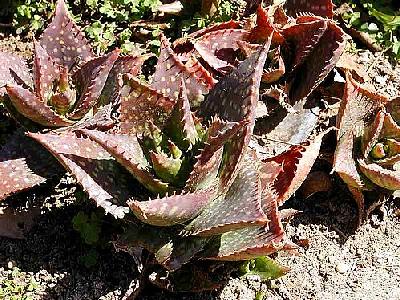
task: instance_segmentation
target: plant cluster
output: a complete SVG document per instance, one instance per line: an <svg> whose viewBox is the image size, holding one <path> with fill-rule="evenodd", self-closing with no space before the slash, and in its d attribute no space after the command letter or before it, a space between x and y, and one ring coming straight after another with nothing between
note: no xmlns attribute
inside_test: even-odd
<svg viewBox="0 0 400 300"><path fill-rule="evenodd" d="M385 50L389 50L389 53L393 55L397 58L400 58L400 8L396 1L388 0L370 1L372 0L353 0L351 1L336 1L338 5L344 5L342 16L347 25L356 29L363 33L368 34L368 36Z"/></svg>
<svg viewBox="0 0 400 300"><path fill-rule="evenodd" d="M122 53L128 53L138 49L138 45L134 43L140 38L147 41L147 46L155 46L152 50L159 47L158 35L160 28L168 23L172 31L179 31L186 32L202 28L208 25L211 21L218 22L229 20L233 10L233 4L229 1L222 1L218 4L217 11L212 16L206 11L201 11L202 3L208 1L183 1L169 6L158 0L86 0L82 1L65 1L74 14L73 19L84 26L84 30L92 44L93 48L97 54L105 52L111 48L117 46L121 49ZM54 1L40 1L22 0L9 5L14 9L13 25L18 33L26 32L35 33L44 27L44 20L48 19L55 7Z"/></svg>
<svg viewBox="0 0 400 300"><path fill-rule="evenodd" d="M179 279L189 272L195 280L190 288L215 288L215 282L197 266L188 263L192 260L231 261L252 260L242 267L249 272L258 272L267 278L281 275L287 270L259 257L283 250L293 250L294 246L285 236L283 224L291 217L291 212L281 208L305 180L319 154L323 137L331 130L325 125L322 100L342 99L338 120L338 144L334 168L351 188L363 213L362 192L379 188L395 190L399 187L395 164L398 157L397 101L392 101L360 87L351 77L352 68L342 61L335 70L345 77L346 84L333 80L331 75L344 50L347 37L332 19L332 1L317 0L299 3L295 0L258 9L255 23L232 21L216 24L194 32L171 43L164 35L160 35L160 52L154 72L146 82L140 74L141 65L147 56L120 56L118 49L97 58L66 10L63 0L58 0L54 19L36 44L32 79L26 62L11 54L1 53L0 87L9 112L24 127L10 138L0 153L0 171L4 183L0 188L0 199L42 183L53 174L57 165L50 157L54 157L78 182L96 204L123 224L124 232L114 240L115 247L139 255L144 249L153 254L154 261L165 268L151 279L157 285L177 290L189 288ZM90 244L98 239L98 216L82 214L74 218L74 226ZM262 122L271 127L266 134L267 144L264 148L254 142L253 128ZM259 107L264 98L287 111L283 118L275 118L273 108L260 114Z"/></svg>

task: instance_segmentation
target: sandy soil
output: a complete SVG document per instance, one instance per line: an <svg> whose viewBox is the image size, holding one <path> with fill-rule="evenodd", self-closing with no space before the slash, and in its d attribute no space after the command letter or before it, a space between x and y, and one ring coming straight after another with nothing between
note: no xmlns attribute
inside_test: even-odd
<svg viewBox="0 0 400 300"><path fill-rule="evenodd" d="M357 218L355 205L340 178L334 177L335 189L327 193L318 193L305 200L295 196L284 206L301 210L286 226L288 237L301 246L298 255L279 254L276 260L293 270L285 276L272 282L261 282L257 277L245 278L231 278L220 290L197 294L175 294L162 291L145 284L137 299L254 299L262 294L267 299L400 299L400 221L398 217L400 210L398 200L391 200L373 213L368 221L359 228L355 229ZM54 178L46 185L7 200L3 205L21 206L34 204L40 207L40 212L33 227L24 240L0 239L0 286L13 285L23 287L23 295L31 297L18 299L121 299L137 273L134 261L128 254L115 252L112 245L106 243L98 252L98 263L89 268L84 266L81 258L91 250L72 228L71 220L78 211L90 211L93 207L82 202L79 191L71 177ZM400 79L400 67L394 67L381 55L364 51L357 54L357 62L366 65L375 88L392 96L398 95ZM0 49L22 52L29 57L30 47L14 39L0 41Z"/></svg>

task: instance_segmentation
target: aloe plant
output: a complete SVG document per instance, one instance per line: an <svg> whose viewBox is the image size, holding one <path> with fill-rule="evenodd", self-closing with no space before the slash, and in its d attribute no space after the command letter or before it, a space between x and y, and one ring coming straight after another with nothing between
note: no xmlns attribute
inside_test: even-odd
<svg viewBox="0 0 400 300"><path fill-rule="evenodd" d="M23 59L13 54L0 52L0 97L13 117L22 125L30 130L39 130L43 128L54 128L70 126L79 122L80 127L97 127L105 129L114 126L109 113L113 106L117 105L120 91L117 78L120 73L130 72L135 75L140 71L140 67L147 56L119 56L119 49L100 57L95 57L90 46L79 29L70 17L63 0L58 0L54 19L45 30L39 40L34 42L33 69L30 73L27 62ZM0 199L42 183L52 174L57 173L58 166L41 146L33 146L31 153L25 149L31 148L32 143L19 131L9 138L8 143L0 150L0 169L2 174L6 174L10 177L0 189Z"/></svg>
<svg viewBox="0 0 400 300"><path fill-rule="evenodd" d="M120 77L122 85L106 95L117 100L116 123L106 128L99 128L96 122L90 126L75 126L68 130L45 132L32 132L27 134L47 149L75 178L96 204L115 217L125 220L125 233L115 241L116 248L127 249L144 248L153 253L156 261L170 271L175 271L194 258L214 260L245 260L268 254L290 247L285 238L279 207L294 193L305 179L318 155L324 131L311 135L307 128L307 136L279 153L263 158L249 145L255 123L261 83L269 89L272 83L285 84L291 101L303 108L303 103L325 78L343 50L345 40L343 32L330 20L312 16L302 16L294 20L286 16L282 6L269 7L274 15L259 7L257 25L249 29L240 28L240 23L233 21L216 25L192 34L187 38L177 41L171 46L167 38L161 35L161 48L155 71L149 84L135 77L135 72L118 77L119 69L112 74L112 78ZM49 99L61 119L73 122L98 104L98 100L107 103L110 99L99 94L96 99L92 97L81 106L66 107L58 104L70 95L72 87L66 80L62 79ZM98 57L77 68L77 78L88 78L82 70ZM105 57L112 59L115 67L118 53L113 52ZM305 71L305 81L298 80ZM68 69L64 64L61 74Z"/></svg>
<svg viewBox="0 0 400 300"><path fill-rule="evenodd" d="M335 152L334 169L348 185L356 200L360 211L360 218L364 218L365 207L364 198L365 192L379 189L395 195L400 188L399 173L397 169L397 164L400 154L398 145L400 140L400 133L398 107L398 98L390 100L387 96L372 91L355 81L349 74L344 91L344 98L338 116L338 144Z"/></svg>

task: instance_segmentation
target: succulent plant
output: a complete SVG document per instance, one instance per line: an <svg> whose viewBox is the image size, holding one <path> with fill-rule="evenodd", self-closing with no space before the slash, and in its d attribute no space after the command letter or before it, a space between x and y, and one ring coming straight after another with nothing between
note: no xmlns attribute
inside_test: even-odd
<svg viewBox="0 0 400 300"><path fill-rule="evenodd" d="M307 114L302 105L329 73L343 50L345 40L343 32L330 20L314 16L303 16L293 19L286 16L282 6L269 7L273 14L259 7L257 24L249 29L240 28L242 24L232 21L216 25L192 34L172 44L162 35L160 55L150 84L139 80L134 71L119 77L138 62L125 68L116 51L103 57L90 59L81 66L75 67L68 60L59 70L55 89L48 99L55 109L47 108L65 122L74 122L94 107L117 101L116 122L106 128L99 128L96 116L85 126L75 126L68 130L44 132L31 132L27 135L41 144L71 173L96 204L115 217L125 220L125 232L114 244L121 249L144 248L154 254L156 261L170 271L175 271L194 258L214 260L243 260L269 254L288 247L281 220L286 214L278 209L298 188L307 176L318 155L324 132L315 131L317 119L297 136L294 144L263 158L250 143L255 124L261 84L268 90L273 83L285 86L296 114L288 114L275 134L289 123L290 132L296 132ZM95 89L98 93L85 101L78 100L70 109L68 100L74 87L65 78L68 70L73 70L74 75L84 88ZM108 85L105 77L99 85L86 82L94 68L99 74L107 68ZM28 95L40 97L41 80L35 80L36 95L26 89L22 90ZM53 49L54 44L38 49L38 53ZM12 86L7 84L7 91L13 102ZM10 71L6 80L16 79L14 72ZM55 56L53 67L65 56ZM111 84L121 78L121 87ZM58 13L63 7L60 0ZM104 86L109 87L104 95ZM38 122L39 116L32 120Z"/></svg>
<svg viewBox="0 0 400 300"><path fill-rule="evenodd" d="M293 104L300 100L306 99L321 83L334 67L340 56L343 52L347 37L343 31L329 18L333 16L332 1L309 1L298 3L294 1L287 1L285 5L273 5L266 8L258 7L256 26L241 28L241 24L234 22L223 23L192 34L185 38L174 42L174 49L183 59L189 61L194 57L206 63L205 67L211 71L216 76L227 73L241 61L253 52L258 50L265 41L272 35L270 54L267 63L268 68L264 68L263 82L271 84L285 82L288 87L289 101ZM290 15L297 18L290 18L286 13Z"/></svg>
<svg viewBox="0 0 400 300"><path fill-rule="evenodd" d="M348 185L358 204L360 213L360 218L364 218L365 205L364 200L364 192L378 189L391 193L400 189L399 173L397 166L400 152L398 146L400 139L400 131L398 115L398 98L391 100L386 96L371 91L357 82L349 74L344 91L344 96L338 116L338 144L335 152L334 169Z"/></svg>
<svg viewBox="0 0 400 300"><path fill-rule="evenodd" d="M119 56L119 49L100 57L95 57L90 46L67 12L63 0L58 0L54 19L45 30L39 40L34 42L33 73L30 73L27 62L16 55L0 52L0 97L13 117L29 130L70 126L81 120L79 127L112 127L113 123L108 112L117 104L119 95L118 74L129 72L135 75L140 71L140 67L147 56ZM25 148L31 147L32 143L19 132L9 138L9 142L0 150L0 170L9 177L8 184L3 185L0 191L0 200L9 195L44 182L48 174L52 174L60 169L43 148L39 145L32 148L32 153L28 153ZM32 162L33 157L41 157L42 159ZM50 171L39 174L40 169ZM17 144L14 139L18 140Z"/></svg>
<svg viewBox="0 0 400 300"><path fill-rule="evenodd" d="M185 64L172 50L167 40L162 37L162 46L153 81L149 86L131 75L125 75L118 127L106 132L89 129L79 129L74 132L50 133L31 133L31 137L43 144L76 178L92 199L107 212L126 220L126 232L115 243L118 248L127 249L142 247L155 254L155 259L168 270L175 271L195 257L216 260L241 260L267 255L287 246L278 207L292 195L306 177L317 156L323 134L304 144L291 147L277 156L260 160L256 152L248 147L255 121L255 114L263 70L269 51L271 39L216 83L209 73L199 64ZM147 200L138 195L146 195L151 198ZM198 107L195 114L190 107Z"/></svg>
<svg viewBox="0 0 400 300"><path fill-rule="evenodd" d="M55 15L52 21L43 33L39 41L34 41L33 80L29 72L25 61L19 57L6 53L0 53L0 59L3 63L0 75L0 91L8 96L4 99L10 110L23 119L23 125L26 118L44 127L60 127L70 125L81 119L93 109L97 110L103 105L110 102L110 97L104 97L103 93L110 93L105 87L113 90L117 88L116 76L123 71L132 71L136 76L144 57L119 57L119 49L100 57L95 57L90 46L79 29L70 17L63 0L58 0Z"/></svg>

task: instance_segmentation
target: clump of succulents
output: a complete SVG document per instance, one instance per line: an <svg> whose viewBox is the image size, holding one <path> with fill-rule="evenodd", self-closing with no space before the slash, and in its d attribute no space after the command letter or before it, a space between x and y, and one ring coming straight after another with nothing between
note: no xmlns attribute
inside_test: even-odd
<svg viewBox="0 0 400 300"><path fill-rule="evenodd" d="M354 195L360 210L361 217L364 217L365 204L364 192L379 190L390 194L400 189L398 165L400 153L399 143L400 139L400 131L398 115L398 98L391 100L386 96L372 91L356 81L348 75L340 111L338 117L338 143L335 154L334 169L347 184Z"/></svg>
<svg viewBox="0 0 400 300"><path fill-rule="evenodd" d="M46 29L39 40L34 42L34 49L33 68L31 73L25 60L13 54L0 52L0 97L10 113L21 125L30 130L38 130L42 128L54 128L70 126L78 122L81 127L93 126L108 128L114 126L110 114L113 106L117 104L119 95L118 74L128 72L137 75L146 56L119 56L119 49L99 57L95 57L88 42L68 14L63 0L59 0L53 20ZM0 200L16 192L25 190L31 187L44 182L50 175L56 173L57 165L47 153L47 152L24 136L19 130L0 151L0 172L7 175L0 189Z"/></svg>
<svg viewBox="0 0 400 300"><path fill-rule="evenodd" d="M25 63L17 59L18 68L7 68L4 76L6 99L18 113L46 127L69 126L100 106L111 103L116 119L108 126L98 126L103 114L65 130L28 133L29 137L43 146L68 170L96 204L118 219L124 219L126 232L115 243L118 248L129 249L143 248L154 254L156 261L170 271L175 271L194 258L214 260L242 260L270 254L288 246L280 220L286 215L278 209L301 185L316 160L325 131L301 127L306 114L304 106L333 68L343 51L346 37L331 19L333 5L301 5L298 11L294 8L295 1L258 9L256 24L249 26L233 21L215 25L192 34L171 44L161 35L161 48L155 71L148 83L136 77L142 58L119 58L118 50L95 59L78 31L72 40L64 27L73 26L60 0L55 18L36 46L34 89L29 89L30 81L24 85L18 81L26 75ZM289 140L285 149L269 151L267 156L259 154L250 142L256 121L256 111L261 90L272 96L276 90L281 90L287 105L292 109L277 131L285 131L288 123L296 141ZM0 173L5 173L11 165L15 172L11 172L6 180L21 182L21 174L15 162L22 162L24 171L31 162L14 155L12 146L0 164ZM17 190L10 185L0 191L4 196L30 187L30 183ZM322 13L322 17L307 14L297 16L298 12ZM375 144L370 152L382 154ZM40 183L46 177L42 176L34 181ZM75 46L66 43L70 40L77 42ZM281 96L272 97L282 102Z"/></svg>

